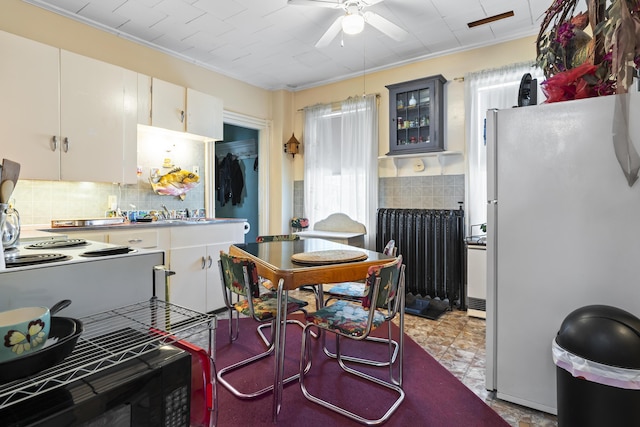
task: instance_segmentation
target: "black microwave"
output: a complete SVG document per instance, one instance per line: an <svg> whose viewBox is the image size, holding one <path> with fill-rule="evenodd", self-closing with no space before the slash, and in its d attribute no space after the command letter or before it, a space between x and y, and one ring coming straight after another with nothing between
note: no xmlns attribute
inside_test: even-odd
<svg viewBox="0 0 640 427"><path fill-rule="evenodd" d="M163 345L152 351L83 378L9 406L0 411L0 423L4 426L26 427L37 426L125 427L190 426L191 370L192 362L190 353L170 345Z"/></svg>

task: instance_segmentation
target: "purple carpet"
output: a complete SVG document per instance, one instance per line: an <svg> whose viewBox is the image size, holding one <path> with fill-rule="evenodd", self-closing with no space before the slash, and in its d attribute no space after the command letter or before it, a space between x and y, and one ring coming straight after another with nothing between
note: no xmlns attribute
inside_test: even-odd
<svg viewBox="0 0 640 427"><path fill-rule="evenodd" d="M405 400L384 426L433 426L437 427L454 426L510 426L502 418L405 334L404 381ZM380 417L389 406L395 395L345 373L338 367L336 362L327 358L322 351L318 341L313 339L313 365L305 380L309 390L327 400L344 405L348 404L350 410L370 418ZM297 381L284 387L282 408L277 423L284 426L326 426L330 425L355 426L359 424L309 401L303 396ZM253 400L242 400L235 397L218 383L219 427L236 426L271 426L272 394ZM249 319L241 319L239 339L230 345L228 338L228 324L226 320L218 321L216 367L219 369L263 350L264 346L256 331L256 323ZM242 391L252 391L273 382L274 357L269 357L263 361L227 375L227 379ZM290 324L287 328L285 373L288 377L299 370L301 328ZM386 349L384 345L343 340L353 345L343 345L343 353L383 359ZM388 368L368 368L367 372L382 377L388 374ZM333 339L328 339L327 346L332 347ZM394 334L400 331L394 325Z"/></svg>

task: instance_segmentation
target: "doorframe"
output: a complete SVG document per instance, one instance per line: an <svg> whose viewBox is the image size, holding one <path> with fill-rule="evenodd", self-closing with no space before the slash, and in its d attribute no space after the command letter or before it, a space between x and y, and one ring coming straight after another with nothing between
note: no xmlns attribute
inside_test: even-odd
<svg viewBox="0 0 640 427"><path fill-rule="evenodd" d="M269 150L272 126L272 122L269 120L261 119L225 110L223 112L223 123L258 130L258 206L262 208L258 210L259 226L258 234L262 230L268 230L270 208L269 201L269 177L267 165L269 165L270 150ZM209 190L205 192L205 205L208 212L215 212L215 181L214 177L215 165L215 141L211 141L207 143L206 156L207 165L205 178L207 182Z"/></svg>

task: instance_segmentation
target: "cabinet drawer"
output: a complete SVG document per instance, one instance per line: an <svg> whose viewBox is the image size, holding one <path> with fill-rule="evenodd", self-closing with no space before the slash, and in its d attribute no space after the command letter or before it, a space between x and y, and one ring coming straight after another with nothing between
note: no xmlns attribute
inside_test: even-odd
<svg viewBox="0 0 640 427"><path fill-rule="evenodd" d="M227 242L236 243L244 243L244 224L239 222L229 223L202 225L192 225L175 227L171 227L171 247L184 247L198 245Z"/></svg>
<svg viewBox="0 0 640 427"><path fill-rule="evenodd" d="M111 233L109 236L109 243L137 248L143 248L148 249L157 248L159 245L159 234L157 230L145 230L143 231L137 231L117 233Z"/></svg>

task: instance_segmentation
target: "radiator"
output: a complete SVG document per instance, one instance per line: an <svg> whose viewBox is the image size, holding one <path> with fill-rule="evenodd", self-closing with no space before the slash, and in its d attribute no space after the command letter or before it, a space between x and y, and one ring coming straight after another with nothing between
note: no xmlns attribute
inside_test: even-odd
<svg viewBox="0 0 640 427"><path fill-rule="evenodd" d="M377 227L376 250L380 252L391 238L395 240L399 255L403 255L403 261L406 266L405 273L406 293L449 301L451 306L456 305L461 309L466 309L465 305L464 228L464 210L402 209L379 208L377 214Z"/></svg>

